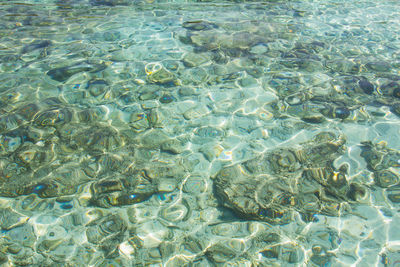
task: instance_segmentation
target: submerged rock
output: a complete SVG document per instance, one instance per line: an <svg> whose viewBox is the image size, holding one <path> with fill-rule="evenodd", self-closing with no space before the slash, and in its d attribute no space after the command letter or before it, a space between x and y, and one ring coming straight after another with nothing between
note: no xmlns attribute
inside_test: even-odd
<svg viewBox="0 0 400 267"><path fill-rule="evenodd" d="M372 171L379 171L387 169L391 167L400 167L400 152L386 147L386 144L384 143L373 144L371 141L361 142L361 151L362 149L361 155L367 163L368 169Z"/></svg>
<svg viewBox="0 0 400 267"><path fill-rule="evenodd" d="M331 133L320 133L311 140L293 148L284 148L264 153L253 159L222 169L215 178L216 193L226 207L233 209L237 214L244 218L261 220L277 224L285 224L292 221L296 212L303 214L323 214L337 216L339 211L332 209L333 202L340 210L341 203L351 200L346 196L350 191L350 186L345 178L346 169L335 170L332 165L333 161L345 152L345 141L342 136L338 137Z"/></svg>
<svg viewBox="0 0 400 267"><path fill-rule="evenodd" d="M212 262L216 264L224 263L233 259L240 256L245 253L245 249L246 249L244 242L243 242L239 239L234 239L230 241L222 241L218 242L207 249L206 253L206 257Z"/></svg>
<svg viewBox="0 0 400 267"><path fill-rule="evenodd" d="M89 81L86 88L90 93L92 96L96 97L104 93L106 90L108 86L108 85L107 81L100 79L93 79Z"/></svg>
<svg viewBox="0 0 400 267"><path fill-rule="evenodd" d="M55 109L45 110L36 114L33 120L35 125L40 127L53 126L60 126L70 122L72 118L72 113L69 109L65 108L59 108Z"/></svg>
<svg viewBox="0 0 400 267"><path fill-rule="evenodd" d="M18 213L14 211L10 208L5 208L7 209L1 209L0 212L0 228L3 230L9 230L13 228L17 227L26 223L29 218Z"/></svg>
<svg viewBox="0 0 400 267"><path fill-rule="evenodd" d="M183 22L182 26L187 29L197 31L208 30L219 27L216 24L209 22L201 20L197 20L195 21L187 21Z"/></svg>
<svg viewBox="0 0 400 267"><path fill-rule="evenodd" d="M140 142L144 147L149 148L160 148L161 145L169 139L168 135L163 131L158 129L153 129L148 131L140 137Z"/></svg>
<svg viewBox="0 0 400 267"><path fill-rule="evenodd" d="M364 78L363 78L358 81L359 88L360 87L363 91L363 92L369 95L373 94L373 93L375 89L374 85L366 79Z"/></svg>
<svg viewBox="0 0 400 267"><path fill-rule="evenodd" d="M393 149L387 148L385 143L380 143L374 144L368 141L369 142L362 142L361 152L360 154L364 159L367 163L368 169L373 172L374 181L379 187L386 188L385 194L390 201L395 204L400 203L400 183L399 185L400 178L399 174L397 170L400 165L400 151L395 150Z"/></svg>
<svg viewBox="0 0 400 267"><path fill-rule="evenodd" d="M180 36L180 41L186 44L192 44L196 50L201 52L208 51L214 52L217 51L222 52L223 56L234 57L238 57L249 54L250 50L257 53L257 49L251 49L258 44L262 44L267 43L268 39L262 31L261 26L258 32L256 27L250 31L245 27L233 27L239 29L231 29L232 25L228 23L224 24L218 25L203 21L187 21L189 22L184 22L182 26L187 30L186 36ZM195 66L198 64L193 64L194 60L185 59L184 60L185 65L191 67ZM214 58L217 63L221 61L215 58Z"/></svg>
<svg viewBox="0 0 400 267"><path fill-rule="evenodd" d="M391 109L391 112L400 117L400 103L396 103L392 105L390 111Z"/></svg>
<svg viewBox="0 0 400 267"><path fill-rule="evenodd" d="M25 190L24 194L29 194L33 193L38 195L39 197L44 198L63 196L75 194L77 191L77 187L90 181L89 177L85 174L83 170L74 164L69 164L54 170L51 176L48 176L41 179L40 178L25 185L24 184Z"/></svg>
<svg viewBox="0 0 400 267"><path fill-rule="evenodd" d="M175 99L172 95L166 94L164 94L159 100L161 103L165 104L173 102Z"/></svg>
<svg viewBox="0 0 400 267"><path fill-rule="evenodd" d="M105 64L93 64L86 62L81 62L70 66L55 68L47 72L47 75L54 80L61 82L63 82L67 80L74 75L78 73L85 72L93 72L91 73L97 72L103 70L107 67Z"/></svg>
<svg viewBox="0 0 400 267"><path fill-rule="evenodd" d="M100 125L94 125L90 127L77 132L72 138L72 141L77 145L89 151L111 151L123 145L123 141L121 137L116 130L112 127Z"/></svg>
<svg viewBox="0 0 400 267"><path fill-rule="evenodd" d="M178 154L182 153L185 149L186 148L186 144L182 141L177 139L171 139L161 144L161 149L164 151L174 154Z"/></svg>
<svg viewBox="0 0 400 267"><path fill-rule="evenodd" d="M147 77L147 78L150 83L165 84L163 85L168 84L173 82L176 80L175 75L164 68L162 68L160 69L150 73Z"/></svg>
<svg viewBox="0 0 400 267"><path fill-rule="evenodd" d="M387 194L388 199L393 203L398 204L400 204L400 185L398 184L394 186L388 188L386 192Z"/></svg>
<svg viewBox="0 0 400 267"><path fill-rule="evenodd" d="M274 259L278 259L281 261L286 262L290 264L294 264L303 261L304 257L304 253L301 248L300 246L291 244L277 244L265 250L261 251L262 256L267 258Z"/></svg>
<svg viewBox="0 0 400 267"><path fill-rule="evenodd" d="M22 49L21 53L23 54L31 52L38 49L45 48L46 48L52 44L53 43L49 40L36 40L31 43L24 46Z"/></svg>
<svg viewBox="0 0 400 267"><path fill-rule="evenodd" d="M37 104L31 103L32 104L27 104L20 107L18 109L16 113L20 116L21 116L26 120L31 120L39 110L39 106Z"/></svg>
<svg viewBox="0 0 400 267"><path fill-rule="evenodd" d="M187 53L183 58L183 62L185 66L190 67L196 67L201 65L209 61L210 59L208 55L207 54L191 53Z"/></svg>
<svg viewBox="0 0 400 267"><path fill-rule="evenodd" d="M386 188L392 186L396 184L400 181L400 179L399 175L392 171L388 169L385 170L374 172L374 180L377 185L383 188Z"/></svg>
<svg viewBox="0 0 400 267"><path fill-rule="evenodd" d="M134 112L131 114L130 121L130 127L132 127L133 131L138 132L136 133L142 132L151 127L148 119L148 114L144 112L140 111L138 112Z"/></svg>
<svg viewBox="0 0 400 267"><path fill-rule="evenodd" d="M344 106L326 106L326 107L320 110L321 114L329 118L332 118L345 119L349 117L351 113L350 109Z"/></svg>
<svg viewBox="0 0 400 267"><path fill-rule="evenodd" d="M114 192L112 193L108 192L108 194L104 194L97 196L93 197L91 200L91 204L97 206L105 208L109 208L115 206L120 206L136 204L147 200L156 192L141 193L127 192L117 191L119 192Z"/></svg>
<svg viewBox="0 0 400 267"><path fill-rule="evenodd" d="M131 2L128 0L90 0L89 3L94 6L103 6L101 5L108 6L113 6L124 5L122 6L129 5Z"/></svg>
<svg viewBox="0 0 400 267"><path fill-rule="evenodd" d="M86 235L88 242L97 246L104 254L105 258L115 258L118 254L118 245L123 241L124 237L127 227L125 220L117 214L111 214L107 216L102 216L96 220L88 227L86 231Z"/></svg>
<svg viewBox="0 0 400 267"><path fill-rule="evenodd" d="M22 142L23 141L21 137L17 136L4 135L0 135L0 144L2 144L0 147L0 155L5 155L11 152L13 152L21 146Z"/></svg>
<svg viewBox="0 0 400 267"><path fill-rule="evenodd" d="M391 96L399 98L399 95L398 95L400 91L400 84L396 82L391 82L384 84L378 88L379 93L383 95L384 96L390 97Z"/></svg>
<svg viewBox="0 0 400 267"><path fill-rule="evenodd" d="M15 114L8 114L4 116L1 116L0 119L0 133L7 132L15 129L19 127L23 122L22 118L21 118Z"/></svg>
<svg viewBox="0 0 400 267"><path fill-rule="evenodd" d="M376 61L372 62L368 62L365 66L368 70L372 71L383 72L390 71L392 67L388 62L382 61Z"/></svg>

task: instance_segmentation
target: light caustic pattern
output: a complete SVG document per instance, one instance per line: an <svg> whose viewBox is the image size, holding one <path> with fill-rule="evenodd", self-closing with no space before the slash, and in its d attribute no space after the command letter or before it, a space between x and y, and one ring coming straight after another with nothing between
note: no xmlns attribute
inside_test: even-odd
<svg viewBox="0 0 400 267"><path fill-rule="evenodd" d="M139 266L397 266L400 260L399 243L400 107L399 4L392 1L327 1L320 3L309 1L236 2L96 0L4 2L0 9L0 226L0 265Z"/></svg>

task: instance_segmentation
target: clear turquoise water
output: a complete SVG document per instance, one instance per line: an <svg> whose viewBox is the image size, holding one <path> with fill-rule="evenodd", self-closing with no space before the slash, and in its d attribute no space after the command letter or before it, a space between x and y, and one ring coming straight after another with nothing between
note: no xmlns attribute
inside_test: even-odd
<svg viewBox="0 0 400 267"><path fill-rule="evenodd" d="M399 196L400 192L400 6L397 1L154 1L98 0L33 1L2 1L0 7L0 266L398 266L400 262Z"/></svg>

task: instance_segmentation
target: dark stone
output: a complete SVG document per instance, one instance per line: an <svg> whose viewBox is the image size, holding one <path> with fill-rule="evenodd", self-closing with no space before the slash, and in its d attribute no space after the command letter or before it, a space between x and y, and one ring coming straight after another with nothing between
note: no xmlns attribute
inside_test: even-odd
<svg viewBox="0 0 400 267"><path fill-rule="evenodd" d="M347 118L350 114L350 112L348 108L344 107L340 107L335 109L335 117L338 118L343 119Z"/></svg>
<svg viewBox="0 0 400 267"><path fill-rule="evenodd" d="M105 80L99 79L93 79L88 82L86 89L88 89L91 95L95 97L100 95L103 94L108 86L108 84Z"/></svg>
<svg viewBox="0 0 400 267"><path fill-rule="evenodd" d="M332 162L344 152L345 139L341 136L337 138L333 133L325 132L317 135L312 139L293 148L284 148L267 152L245 162L223 168L216 176L214 180L215 190L217 196L225 207L233 210L236 215L242 218L266 221L272 224L286 224L293 221L296 211L304 215L303 219L309 221L315 221L314 214L323 214L331 216L338 216L338 210L329 206L333 203L337 204L349 200L347 193L351 189L355 189L351 196L358 199L362 190L357 187L349 188L343 168L336 170L331 168ZM314 196L315 192L320 193L319 197ZM306 209L304 203L308 203Z"/></svg>
<svg viewBox="0 0 400 267"><path fill-rule="evenodd" d="M336 107L334 106L327 106L321 109L320 110L321 114L322 114L327 117L334 119L336 118L343 119L347 118L350 114L350 110L347 108L343 106Z"/></svg>
<svg viewBox="0 0 400 267"><path fill-rule="evenodd" d="M365 93L369 95L371 95L374 91L374 85L371 83L366 79L360 79L358 83L360 87L363 91Z"/></svg>
<svg viewBox="0 0 400 267"><path fill-rule="evenodd" d="M366 189L358 184L354 183L349 185L351 186L350 187L347 193L347 197L352 200L355 201L359 201L357 200L364 198L367 192Z"/></svg>
<svg viewBox="0 0 400 267"><path fill-rule="evenodd" d="M198 21L189 21L183 22L182 26L187 29L197 31L205 30L209 30L214 28L218 28L218 26L213 23L201 20L196 20Z"/></svg>
<svg viewBox="0 0 400 267"><path fill-rule="evenodd" d="M52 44L51 41L47 40L43 40L43 41L40 40L36 40L31 43L23 47L21 53L23 54L31 52L37 49L45 48L51 45Z"/></svg>
<svg viewBox="0 0 400 267"><path fill-rule="evenodd" d="M113 42L121 39L121 33L117 31L108 31L103 34L103 36L104 40L109 42Z"/></svg>
<svg viewBox="0 0 400 267"><path fill-rule="evenodd" d="M374 173L374 180L377 185L383 188L386 188L394 185L398 183L400 179L398 175L391 171L386 169L387 170L383 170L375 172Z"/></svg>
<svg viewBox="0 0 400 267"><path fill-rule="evenodd" d="M61 82L63 82L67 80L72 76L78 73L87 71L90 72L95 72L103 70L107 67L106 66L101 64L93 65L84 62L73 65L65 67L57 68L51 70L47 72L47 75L51 77L54 80Z"/></svg>
<svg viewBox="0 0 400 267"><path fill-rule="evenodd" d="M394 203L400 203L400 184L393 186L387 189L387 196L390 201Z"/></svg>
<svg viewBox="0 0 400 267"><path fill-rule="evenodd" d="M397 98L400 98L400 86L396 88L393 90L393 96Z"/></svg>
<svg viewBox="0 0 400 267"><path fill-rule="evenodd" d="M40 103L42 103L50 107L57 107L62 104L64 104L56 97L50 97L45 99Z"/></svg>
<svg viewBox="0 0 400 267"><path fill-rule="evenodd" d="M372 71L383 72L387 72L391 70L391 65L389 63L382 61L378 61L376 62L370 62L365 65L368 70Z"/></svg>
<svg viewBox="0 0 400 267"><path fill-rule="evenodd" d="M39 110L39 107L35 104L31 103L23 106L18 109L17 113L23 117L23 118L27 120L31 120L34 116Z"/></svg>
<svg viewBox="0 0 400 267"><path fill-rule="evenodd" d="M108 6L128 5L130 0L89 0L90 4L94 6L99 6L103 5Z"/></svg>
<svg viewBox="0 0 400 267"><path fill-rule="evenodd" d="M305 116L301 118L304 122L316 124L317 123L321 123L325 121L324 117L323 116L319 116L317 115L315 116Z"/></svg>
<svg viewBox="0 0 400 267"><path fill-rule="evenodd" d="M63 82L65 81L75 74L80 72L89 71L90 69L90 67L86 66L87 67L73 68L67 67L61 68L57 68L49 71L47 74L49 76L54 80L61 82Z"/></svg>
<svg viewBox="0 0 400 267"><path fill-rule="evenodd" d="M259 78L262 77L263 73L261 69L257 68L253 68L249 69L246 69L246 71L247 73L255 78Z"/></svg>
<svg viewBox="0 0 400 267"><path fill-rule="evenodd" d="M34 124L41 127L52 126L59 126L70 122L72 118L72 112L68 109L64 108L66 109L54 109L46 110L37 114L34 119Z"/></svg>
<svg viewBox="0 0 400 267"><path fill-rule="evenodd" d="M57 184L56 183L48 182L46 183L40 183L30 186L26 188L24 194L29 194L33 193L38 195L40 198L44 198L55 197L59 195L59 188Z"/></svg>
<svg viewBox="0 0 400 267"><path fill-rule="evenodd" d="M374 144L369 141L361 142L361 148L362 152L359 154L366 160L368 169L372 171L381 171L393 167L399 167L400 157L400 151L395 150L388 148L384 145L380 144Z"/></svg>
<svg viewBox="0 0 400 267"><path fill-rule="evenodd" d="M169 95L165 94L167 95L163 95L159 100L161 103L165 103L164 104L173 102L175 100L173 96Z"/></svg>
<svg viewBox="0 0 400 267"><path fill-rule="evenodd" d="M395 103L395 104L391 106L391 112L400 117L400 103Z"/></svg>
<svg viewBox="0 0 400 267"><path fill-rule="evenodd" d="M202 127L198 129L195 131L195 135L202 137L206 137L215 138L223 137L224 136L224 132L222 130L209 126L207 127Z"/></svg>
<svg viewBox="0 0 400 267"><path fill-rule="evenodd" d="M396 82L392 82L385 84L380 87L380 89L381 93L385 96L392 96L390 95L397 96L394 94L399 94L400 92L400 84Z"/></svg>

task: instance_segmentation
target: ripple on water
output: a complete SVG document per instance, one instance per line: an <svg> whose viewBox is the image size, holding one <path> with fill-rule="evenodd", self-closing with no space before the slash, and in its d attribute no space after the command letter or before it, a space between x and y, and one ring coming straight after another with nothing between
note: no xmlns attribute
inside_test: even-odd
<svg viewBox="0 0 400 267"><path fill-rule="evenodd" d="M44 6L29 0L24 3L5 2L0 11L0 81L0 196L0 227L4 236L0 241L0 264L40 266L44 265L191 266L309 265L313 266L379 264L394 266L398 263L398 249L393 245L398 239L398 224L400 148L399 144L400 82L397 44L394 37L398 36L397 3L387 0L337 3L330 0L320 3L300 0L294 3L280 0L260 4L242 1L202 3L174 1L118 0L48 0Z"/></svg>

